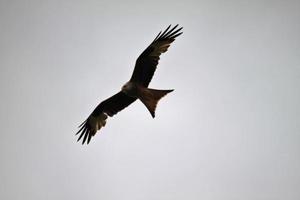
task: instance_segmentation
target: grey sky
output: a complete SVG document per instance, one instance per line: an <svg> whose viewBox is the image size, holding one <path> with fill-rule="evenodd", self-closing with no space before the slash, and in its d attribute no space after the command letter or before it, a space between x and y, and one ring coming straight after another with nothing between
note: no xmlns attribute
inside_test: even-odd
<svg viewBox="0 0 300 200"><path fill-rule="evenodd" d="M0 144L0 199L12 200L57 199L154 200L179 200L183 199L230 200L293 200L300 199L300 89L300 1L294 1L135 1L120 2L92 0L78 1L8 1L0 0L0 89L1 93L0 116L1 127ZM183 25L185 31L172 45L167 53L163 55L150 87L176 90L159 102L154 121L142 103L137 102L107 121L107 126L96 135L88 146L77 143L74 135L78 126L101 101L117 92L130 77L136 58L150 43L159 31L171 24Z"/></svg>

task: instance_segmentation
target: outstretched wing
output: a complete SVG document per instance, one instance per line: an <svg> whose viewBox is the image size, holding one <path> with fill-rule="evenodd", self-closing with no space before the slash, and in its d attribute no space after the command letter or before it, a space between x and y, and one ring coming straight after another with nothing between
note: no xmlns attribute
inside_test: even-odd
<svg viewBox="0 0 300 200"><path fill-rule="evenodd" d="M182 31L182 27L177 29L178 25L178 23L176 26L171 29L170 30L171 25L169 25L167 29L162 33L160 32L154 40L144 51L138 58L131 78L130 81L139 83L146 87L148 87L149 84L153 76L157 66L160 58L159 56L163 53L167 51L170 44L174 41L176 37L182 34L181 29Z"/></svg>
<svg viewBox="0 0 300 200"><path fill-rule="evenodd" d="M107 115L111 117L128 106L136 100L136 98L128 96L124 92L120 91L120 92L100 103L90 115L87 120L86 120L78 127L80 128L76 135L80 133L80 135L77 141L79 141L83 136L82 144L84 144L86 140L87 141L87 145L90 141L92 136L96 134L97 130L101 129L106 123Z"/></svg>

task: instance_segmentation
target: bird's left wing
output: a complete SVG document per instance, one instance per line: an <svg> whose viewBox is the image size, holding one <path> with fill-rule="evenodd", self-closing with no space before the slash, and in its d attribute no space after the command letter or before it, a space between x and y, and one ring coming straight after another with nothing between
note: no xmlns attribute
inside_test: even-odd
<svg viewBox="0 0 300 200"><path fill-rule="evenodd" d="M181 29L182 31L182 27L177 29L178 25L177 25L170 29L171 25L162 33L160 32L154 40L144 51L138 58L136 61L135 67L131 78L130 81L139 83L143 85L144 87L148 87L149 84L153 76L159 61L160 57L161 54L167 51L170 45L175 39L177 37L182 34Z"/></svg>
<svg viewBox="0 0 300 200"><path fill-rule="evenodd" d="M128 96L123 92L121 91L116 94L100 103L90 115L87 120L86 120L78 127L80 128L76 135L80 133L80 135L77 141L79 141L83 136L82 144L84 144L86 140L87 141L87 145L90 141L92 136L96 134L97 130L101 129L106 123L107 115L111 117L128 106L136 100L136 98Z"/></svg>

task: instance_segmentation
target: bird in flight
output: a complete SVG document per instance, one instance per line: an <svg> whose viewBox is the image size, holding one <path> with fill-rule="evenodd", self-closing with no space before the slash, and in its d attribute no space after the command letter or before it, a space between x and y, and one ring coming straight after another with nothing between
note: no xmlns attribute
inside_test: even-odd
<svg viewBox="0 0 300 200"><path fill-rule="evenodd" d="M167 51L169 46L175 39L177 37L182 34L182 27L178 29L178 24L172 28L170 24L164 32L160 31L154 40L142 53L137 59L133 73L129 81L122 86L121 91L100 103L83 123L79 126L79 130L76 134L80 134L78 141L82 138L82 144L86 143L89 144L90 140L96 133L100 129L105 126L107 117L112 117L138 99L145 105L153 118L155 117L155 111L158 101L167 94L174 90L160 90L147 88L155 72L161 54Z"/></svg>

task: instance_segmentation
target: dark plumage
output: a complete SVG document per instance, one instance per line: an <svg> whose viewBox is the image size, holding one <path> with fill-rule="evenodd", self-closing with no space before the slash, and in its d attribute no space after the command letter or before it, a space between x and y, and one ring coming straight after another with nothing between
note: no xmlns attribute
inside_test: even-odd
<svg viewBox="0 0 300 200"><path fill-rule="evenodd" d="M145 87L149 87L148 86L153 76L157 66L160 58L159 56L163 53L167 51L170 44L174 41L176 37L182 34L181 29L182 31L182 27L176 30L175 29L179 26L177 25L170 30L169 30L171 26L170 24L167 29L161 34L161 31L154 40L144 51L138 58L131 78L130 81L137 82L141 84Z"/></svg>
<svg viewBox="0 0 300 200"><path fill-rule="evenodd" d="M154 40L142 53L137 59L133 73L129 81L122 87L121 91L100 103L90 115L79 127L80 128L76 135L80 133L78 141L83 137L82 144L86 142L89 143L92 137L96 134L97 130L101 129L106 123L107 116L111 117L128 106L136 100L139 99L144 103L153 118L155 117L155 110L159 100L168 93L174 90L158 90L147 88L155 72L161 54L167 51L169 46L175 39L177 37L182 34L182 27L177 29L178 25L174 26L172 29L170 24L165 31L158 34Z"/></svg>

